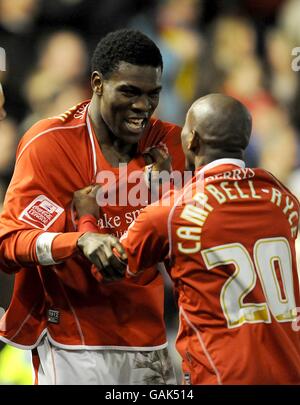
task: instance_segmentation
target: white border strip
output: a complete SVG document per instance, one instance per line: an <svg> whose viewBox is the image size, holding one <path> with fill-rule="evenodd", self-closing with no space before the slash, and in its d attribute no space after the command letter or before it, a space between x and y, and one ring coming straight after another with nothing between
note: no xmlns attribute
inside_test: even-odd
<svg viewBox="0 0 300 405"><path fill-rule="evenodd" d="M47 329L44 329L38 338L36 342L32 345L25 345L19 344L15 342L0 335L0 341L2 341L5 343L17 348L25 350L29 350L34 349L38 346L45 334L47 334Z"/></svg>
<svg viewBox="0 0 300 405"><path fill-rule="evenodd" d="M40 234L37 239L36 242L36 253L39 264L43 266L46 266L58 264L60 263L55 261L52 255L52 244L55 237L62 233L43 232L45 233Z"/></svg>
<svg viewBox="0 0 300 405"><path fill-rule="evenodd" d="M75 345L68 345L62 344L56 341L50 336L49 331L48 334L48 338L51 343L55 346L62 349L71 350L110 350L131 351L151 351L163 349L167 347L169 342L165 342L164 344L157 346L145 346L141 347L131 346L112 346L108 345L102 346L97 346Z"/></svg>
<svg viewBox="0 0 300 405"><path fill-rule="evenodd" d="M87 111L86 118L86 122L88 130L90 140L92 148L93 158L94 173L94 177L96 177L97 173L97 166L96 151L95 146L92 129L90 119Z"/></svg>

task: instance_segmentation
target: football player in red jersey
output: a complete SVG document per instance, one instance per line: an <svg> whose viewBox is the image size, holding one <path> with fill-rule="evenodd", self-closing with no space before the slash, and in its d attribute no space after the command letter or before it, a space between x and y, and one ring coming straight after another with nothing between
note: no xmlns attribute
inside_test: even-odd
<svg viewBox="0 0 300 405"><path fill-rule="evenodd" d="M265 170L246 167L243 158L251 134L251 118L245 107L235 99L221 94L211 94L196 101L189 110L182 134L182 142L188 168L196 169L192 181L174 196L171 205L158 204L150 205L143 210L122 240L128 258L127 275L132 277L147 273L147 268L167 258L170 264L169 272L178 294L180 324L176 345L182 359L182 367L185 383L198 384L300 384L299 283L296 264L295 247L299 218L299 203L293 194L271 174Z"/></svg>
<svg viewBox="0 0 300 405"><path fill-rule="evenodd" d="M181 147L179 127L152 117L159 100L163 64L160 51L151 40L139 31L121 30L109 34L100 41L93 55L91 82L93 97L60 115L37 122L23 137L18 147L14 174L7 192L3 213L0 218L0 268L9 273L17 273L11 305L0 321L0 340L18 347L32 350L37 384L120 384L175 383L174 377L167 350L166 334L163 316L163 278L154 266L150 271L134 280L124 280L119 283L103 284L96 281L91 272L92 264L116 264L106 254L104 241L108 240L122 253L122 248L116 237L124 233L148 201L135 195L135 183L129 180L131 175L138 173L143 180L145 165L144 154L155 145L163 145L173 158L173 169L184 171L184 157ZM113 184L108 200L99 213L101 231L111 235L82 234L78 229L72 202L73 191L97 182L106 184L110 179ZM135 197L133 205L127 196ZM124 181L124 170L127 176Z"/></svg>

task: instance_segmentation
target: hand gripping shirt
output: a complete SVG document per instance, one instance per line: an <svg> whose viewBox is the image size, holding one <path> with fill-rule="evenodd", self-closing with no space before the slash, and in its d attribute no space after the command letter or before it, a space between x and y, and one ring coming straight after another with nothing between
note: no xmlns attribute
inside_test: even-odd
<svg viewBox="0 0 300 405"><path fill-rule="evenodd" d="M166 346L166 337L163 316L163 279L154 266L150 272L134 280L126 280L116 283L97 283L90 272L91 263L80 254L76 244L82 232L78 232L72 201L73 192L103 179L102 172L114 173L117 192L121 176L118 168L112 168L104 157L93 131L87 113L88 101L69 110L60 116L43 120L34 125L22 138L18 147L14 173L5 199L4 210L0 218L0 268L7 272L16 272L14 291L10 307L0 321L0 332L2 340L20 347L34 348L46 332L53 344L66 349L97 348L102 349L109 348L135 350L150 350ZM127 165L129 175L133 172L143 172L145 164L141 153L149 147L161 143L165 144L173 158L173 169L183 171L184 158L181 148L180 127L152 118L150 124L139 143L137 156ZM122 182L122 204L118 207L113 204L102 207L102 226L106 232L118 235L124 232L146 202L141 200L134 206L130 206L124 195L125 186ZM133 182L128 185L128 193L137 185Z"/></svg>

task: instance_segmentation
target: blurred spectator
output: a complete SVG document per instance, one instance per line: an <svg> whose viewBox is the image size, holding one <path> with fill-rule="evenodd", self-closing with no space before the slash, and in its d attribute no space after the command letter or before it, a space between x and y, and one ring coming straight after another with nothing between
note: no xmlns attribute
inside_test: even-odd
<svg viewBox="0 0 300 405"><path fill-rule="evenodd" d="M46 32L50 29L52 30L61 30L62 28L66 28L80 30L83 35L89 30L88 23L90 17L93 12L98 1L92 0L40 0L41 15L40 16L39 22Z"/></svg>
<svg viewBox="0 0 300 405"><path fill-rule="evenodd" d="M271 172L284 184L288 184L289 178L296 165L297 159L297 140L295 130L291 125L288 117L286 113L278 107L274 106L266 106L259 109L256 113L255 122L256 129L260 135L259 167L260 166Z"/></svg>
<svg viewBox="0 0 300 405"><path fill-rule="evenodd" d="M23 133L38 120L51 116L58 115L72 105L74 105L89 97L89 87L85 81L88 67L88 58L86 45L79 35L70 31L60 31L52 34L40 43L40 52L37 63L37 69L30 74L22 89L31 112L22 122L21 129Z"/></svg>
<svg viewBox="0 0 300 405"><path fill-rule="evenodd" d="M0 21L1 25L5 27L8 31L16 34L28 32L32 27L34 23L34 19L37 14L39 8L39 4L40 0L0 0Z"/></svg>
<svg viewBox="0 0 300 405"><path fill-rule="evenodd" d="M300 27L299 23L300 13L300 4L299 0L286 0L283 5L279 13L278 18L279 27L283 30L290 40L293 45L291 46L299 46L300 42Z"/></svg>
<svg viewBox="0 0 300 405"><path fill-rule="evenodd" d="M1 152L0 155L0 177L2 181L6 182L7 186L11 177L13 166L16 148L18 140L17 127L15 123L11 119L6 118L5 120L0 122L0 148Z"/></svg>
<svg viewBox="0 0 300 405"><path fill-rule="evenodd" d="M296 133L290 122L289 118L285 111L279 107L277 100L266 89L264 85L264 71L259 60L253 58L251 59L245 59L233 68L229 72L224 82L224 92L237 98L247 106L253 115L253 129L254 133L252 139L251 146L255 148L255 152L257 161L257 165L263 167L271 172L284 183L286 183L297 162L297 140Z"/></svg>
<svg viewBox="0 0 300 405"><path fill-rule="evenodd" d="M60 31L54 33L47 38L48 39L40 44L40 53L38 57L38 69L49 74L49 78L59 83L64 83L82 79L87 74L88 60L86 45L80 36L74 32L68 31Z"/></svg>
<svg viewBox="0 0 300 405"><path fill-rule="evenodd" d="M21 351L17 349L10 350L3 342L0 342L0 384L15 384L30 383L29 377L30 375L30 369L28 366L28 361L24 363L19 361L21 353ZM13 282L7 274L0 272L0 317L2 317L9 304L11 298L13 286ZM0 158L0 169L1 171L1 166L6 170L10 160L9 151L11 148L7 147L7 140L9 145L11 138L9 132L5 131L5 126L1 121L0 123L0 149L3 149L2 162ZM0 84L0 121L4 119L6 115L4 108L5 99L1 83ZM0 212L1 214L7 184L4 184L1 178L3 173L1 173L0 182ZM24 364L24 368L21 373L21 368L20 366ZM18 369L17 378L16 377L16 373L12 370L15 370ZM15 145L12 149L14 154ZM21 376L26 378L20 378Z"/></svg>
<svg viewBox="0 0 300 405"><path fill-rule="evenodd" d="M216 19L213 25L212 38L212 53L214 62L217 67L224 72L228 72L245 59L254 58L256 49L256 34L253 25L246 19L234 16L227 16L225 17L220 17Z"/></svg>
<svg viewBox="0 0 300 405"><path fill-rule="evenodd" d="M225 93L237 98L247 106L253 114L255 114L255 110L262 105L270 105L274 103L274 101L270 93L265 89L263 69L261 62L256 58L252 57L248 57L241 60L234 66L230 70L227 74L224 81L223 89Z"/></svg>
<svg viewBox="0 0 300 405"><path fill-rule="evenodd" d="M48 72L40 71L36 71L30 75L25 83L24 88L24 93L27 99L28 104L31 110L30 115L26 117L25 121L22 124L22 132L24 132L35 122L43 118L47 117L47 113L50 104L54 103L57 93L58 95L62 88L61 82L57 80L52 77Z"/></svg>
<svg viewBox="0 0 300 405"><path fill-rule="evenodd" d="M27 100L31 110L31 113L25 118L20 126L21 132L22 134L26 131L36 122L41 119L61 114L63 112L68 109L71 105L75 105L90 97L90 91L84 82L78 81L67 83L57 81L50 79L48 72L35 72L28 80L25 85L25 93L27 96Z"/></svg>
<svg viewBox="0 0 300 405"><path fill-rule="evenodd" d="M105 35L110 31L122 28L128 25L129 21L138 13L143 13L150 8L155 8L157 1L155 0L103 0L99 1L91 1L91 11L89 17L88 29L90 34L90 38L92 42L92 47L94 47L100 38Z"/></svg>
<svg viewBox="0 0 300 405"><path fill-rule="evenodd" d="M280 7L286 0L246 0L242 3L244 3L245 9L250 13L248 14L256 19L260 19L265 23L273 20Z"/></svg>
<svg viewBox="0 0 300 405"><path fill-rule="evenodd" d="M197 93L198 71L198 66L199 60L204 43L198 27L198 23L201 12L202 2L199 0L160 0L157 5L152 20L147 18L147 15L141 14L132 19L130 26L139 29L154 39L161 50L164 62L163 87L157 114L161 119L174 122L178 124L182 124L185 118L185 114L188 107L194 99Z"/></svg>
<svg viewBox="0 0 300 405"><path fill-rule="evenodd" d="M21 119L26 111L26 104L19 90L22 86L24 79L34 63L35 53L35 45L38 37L37 28L35 22L39 12L39 0L0 0L0 44L5 48L6 54L6 61L7 71L5 75L1 75L4 82L6 93L6 106L8 113L18 120Z"/></svg>
<svg viewBox="0 0 300 405"><path fill-rule="evenodd" d="M57 94L55 99L53 103L50 103L46 116L50 116L49 117L61 114L61 112L66 110L70 108L70 106L75 105L81 102L86 99L90 99L90 89L88 89L84 86L79 83L78 84L74 83L70 83L69 85L65 85L65 87Z"/></svg>

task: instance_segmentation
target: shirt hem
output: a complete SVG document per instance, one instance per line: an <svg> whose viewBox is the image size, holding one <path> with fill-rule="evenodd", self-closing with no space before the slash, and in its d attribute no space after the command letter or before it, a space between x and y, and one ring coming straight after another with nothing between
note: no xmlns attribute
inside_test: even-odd
<svg viewBox="0 0 300 405"><path fill-rule="evenodd" d="M131 351L152 351L164 349L168 346L168 341L160 345L150 346L129 346L107 345L73 345L63 344L59 342L52 338L46 328L41 334L37 340L33 345L23 345L10 340L0 335L0 340L5 343L20 349L26 350L30 350L34 349L38 346L42 339L46 334L51 344L56 347L60 349L69 350L108 350Z"/></svg>

